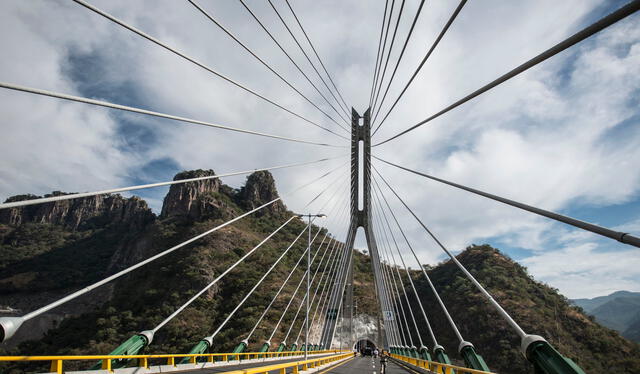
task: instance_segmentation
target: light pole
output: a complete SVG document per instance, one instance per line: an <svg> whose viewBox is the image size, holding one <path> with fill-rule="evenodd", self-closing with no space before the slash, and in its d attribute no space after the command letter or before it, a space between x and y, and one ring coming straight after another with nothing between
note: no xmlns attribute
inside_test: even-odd
<svg viewBox="0 0 640 374"><path fill-rule="evenodd" d="M304 358L306 361L308 357L309 345L309 313L310 303L309 299L310 285L311 261L311 222L312 217L317 218L324 218L327 216L324 214L301 214L297 216L304 219L304 217L308 218L308 237L307 260L307 275L306 308L305 315L306 313L305 324L305 341Z"/></svg>

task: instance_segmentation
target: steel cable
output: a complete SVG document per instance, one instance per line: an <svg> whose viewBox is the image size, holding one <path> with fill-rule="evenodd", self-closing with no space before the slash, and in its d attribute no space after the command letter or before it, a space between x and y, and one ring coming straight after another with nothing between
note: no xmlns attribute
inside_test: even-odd
<svg viewBox="0 0 640 374"><path fill-rule="evenodd" d="M142 37L188 61L207 71L257 97L267 102L312 125L330 132L336 135L336 134L316 123L290 110L270 99L258 93L222 74L216 71L212 68L204 64L151 36L113 16L91 5L83 0L71 0L78 4L111 21L129 30Z"/></svg>
<svg viewBox="0 0 640 374"><path fill-rule="evenodd" d="M392 236L399 257L402 263L406 273L409 279L416 298L421 310L422 314L435 347L438 346L438 343L425 311L424 307L415 287L415 285L408 270L408 268L400 251L392 231ZM375 187L374 192L377 188L386 204L388 210L392 216L407 245L411 249L410 244L400 224L392 210L386 198L380 189L375 178L373 179ZM386 217L386 216L383 210L383 216ZM420 262L419 265L422 269L422 265Z"/></svg>
<svg viewBox="0 0 640 374"><path fill-rule="evenodd" d="M389 189L418 222L422 227L437 244L452 260L456 265L474 285L508 324L513 328L520 338L523 338L527 335L524 331L502 307L468 271L448 250L415 214L404 201L390 185L386 180L374 167L374 171L379 175L382 180ZM422 272L435 294L435 288L429 278L423 267ZM455 330L461 343L465 342L456 326ZM421 264L415 252L411 246L409 247L417 262ZM438 299L443 309L446 310L446 308L438 296ZM456 325L451 318L449 321L452 327ZM445 313L448 317L448 312Z"/></svg>
<svg viewBox="0 0 640 374"><path fill-rule="evenodd" d="M577 227L587 231L619 241L623 243L635 246L640 248L640 238L634 236L628 233L612 230L607 228L549 211L495 195L433 176L395 164L375 156L373 157L382 162L395 167L412 173L456 188L497 201L523 210Z"/></svg>
<svg viewBox="0 0 640 374"><path fill-rule="evenodd" d="M383 207L377 194L377 192L374 187L374 197L378 203L377 206L377 211L383 213L377 215L383 217L386 224L386 227L392 239L400 258L402 259L398 245ZM407 305L411 315L414 327L420 343L420 348L424 348L424 345L421 334L416 321L405 287L402 287ZM411 277L403 261L402 263L408 277L411 285L414 289L415 295L419 303L422 304L413 285ZM393 261L394 267L396 264L396 259L390 245L388 246L389 252ZM397 275L402 285L402 279L399 268L396 266ZM425 318L429 331L431 327L425 314ZM423 309L421 304L421 309ZM435 342L436 346L437 342Z"/></svg>
<svg viewBox="0 0 640 374"><path fill-rule="evenodd" d="M402 18L405 2L405 0L402 0L401 3L396 22L392 36L390 45L382 72L382 75L378 83L377 93L374 95L374 99L372 108L376 108L382 86L384 84L384 80L386 73L388 65L389 60L392 52L396 37L398 28Z"/></svg>
<svg viewBox="0 0 640 374"><path fill-rule="evenodd" d="M251 289L236 306L227 316L224 320L213 333L209 337L209 339L213 339L224 327L241 307L262 283L272 271L279 263L304 233L308 229L309 225L307 225L299 234L282 253L271 266Z"/></svg>
<svg viewBox="0 0 640 374"><path fill-rule="evenodd" d="M338 124L333 117L332 117L294 86L285 78L254 52L245 44L201 7L193 0L186 0L191 4L213 23L217 26L251 55L289 87L297 93L301 97L333 122ZM349 139L336 133L328 128L322 127L325 130L344 139ZM331 106L331 104L323 94L314 86L323 99Z"/></svg>
<svg viewBox="0 0 640 374"><path fill-rule="evenodd" d="M309 269L307 269L301 278L299 283L292 295L287 305L283 311L278 321L274 327L271 334L268 339L268 341L271 341L277 331L280 324L284 318L289 308L293 302L298 291L305 279L305 276ZM333 241L333 245L331 251L333 251L335 247L338 242L336 240L330 240L325 248L324 252L325 253L332 241ZM311 261L312 265L315 261L315 259L320 251L318 250ZM325 236L325 239L328 235L328 232ZM303 297L302 303L305 299ZM324 258L324 253L323 257Z"/></svg>
<svg viewBox="0 0 640 374"><path fill-rule="evenodd" d="M454 11L441 31L416 69L409 80L405 85L401 92L389 109L383 118L378 126L373 130L372 136L376 134L376 133L388 117L397 104L413 81L426 62L433 52L445 34L464 6L468 0L461 0L457 7ZM377 119L377 112L376 117Z"/></svg>
<svg viewBox="0 0 640 374"><path fill-rule="evenodd" d="M314 161L277 166L255 169L209 176L191 178L162 182L102 190L90 192L78 193L40 198L19 201L0 204L0 209L15 208L29 205L47 203L73 199L114 193L130 191L185 183L201 181L252 173L259 171L267 171L306 165L313 164L334 159L338 157L326 158Z"/></svg>
<svg viewBox="0 0 640 374"><path fill-rule="evenodd" d="M404 55L406 48L411 37L420 14L424 4L426 0L421 0L413 20L411 26L400 53L393 71L379 105L375 108L371 109L376 111L371 122L373 124L374 124L387 96L393 80L397 72L400 63Z"/></svg>
<svg viewBox="0 0 640 374"><path fill-rule="evenodd" d="M167 114L124 105L116 104L104 101L91 99L83 97L65 94L13 84L4 82L0 82L0 88L9 89L39 95L77 102L141 114L177 121L190 123L200 125L236 132L260 136L299 143L341 148L345 148L348 146L342 146L309 141L293 138L237 128L194 119Z"/></svg>
<svg viewBox="0 0 640 374"><path fill-rule="evenodd" d="M276 293L272 298L269 304L267 305L249 333L245 340L248 341L252 336L259 325L269 311L271 307L274 303L297 268L306 254L306 249L300 256L297 262L291 270ZM338 219L342 218L345 210L343 202L345 202L343 198L338 205L343 207L338 215ZM335 192L330 199L331 200L335 196ZM335 190L337 192L341 189L339 188ZM327 216L331 217L331 213ZM331 210L334 211L333 207ZM322 210L323 208L319 209Z"/></svg>
<svg viewBox="0 0 640 374"><path fill-rule="evenodd" d="M301 22L290 4L289 0L285 0L287 5L288 6L296 21L304 35L307 41L311 47L316 57L320 63L323 69L335 90L347 110L350 109L340 92L328 71L314 46L306 32Z"/></svg>
<svg viewBox="0 0 640 374"><path fill-rule="evenodd" d="M429 117L421 121L407 129L373 146L384 144L405 134L423 125L440 116L501 84L538 64L575 45L591 36L640 10L640 0L634 0L629 3L578 32L501 76ZM379 129L383 122L381 122L377 129Z"/></svg>
<svg viewBox="0 0 640 374"><path fill-rule="evenodd" d="M346 117L342 117L342 116L332 105L332 107L340 117L344 120L346 125L349 126L349 113L342 107L337 99L333 94L319 72L313 63L304 49L299 42L297 38L279 12L272 2L271 0L267 0L270 5L283 25L298 47L308 62L312 67L330 93L334 98L340 109L343 110Z"/></svg>
<svg viewBox="0 0 640 374"><path fill-rule="evenodd" d="M79 290L72 293L22 316L18 317L23 322L33 318L89 292L94 289L121 277L130 272L179 249L237 221L278 201L282 200L282 195L256 208L242 214L213 228L146 259ZM337 169L337 168L326 173L306 184L293 190L285 195L291 195L311 184L329 175Z"/></svg>
<svg viewBox="0 0 640 374"><path fill-rule="evenodd" d="M414 347L413 339L406 315L404 305L402 304L401 295L397 283L395 274L393 270L394 266L396 270L398 270L395 264L392 265L386 252L391 252L389 241L389 236L388 238L386 228L383 224L379 214L377 216L379 225L378 232L384 235L384 244L382 247L382 255L383 261L385 261L390 265L387 265L387 277L391 278L393 286L392 290L395 290L396 295L395 299L397 304L399 304L403 319L405 324L404 326L408 336L410 344L410 347ZM416 332L419 334L418 330L416 325ZM408 298L407 301L408 304Z"/></svg>
<svg viewBox="0 0 640 374"><path fill-rule="evenodd" d="M372 107L373 95L376 84L375 79L377 72L379 63L380 55L380 51L382 43L382 39L384 31L384 27L387 13L388 5L389 0L385 0L385 6L383 14L383 17L380 29L379 41L376 56L376 60L373 73L371 90L369 103L369 107Z"/></svg>
<svg viewBox="0 0 640 374"><path fill-rule="evenodd" d="M178 308L170 315L161 322L154 328L151 330L154 334L156 332L175 317L200 296L214 285L228 273L269 240L278 232L293 220L297 215L291 217L284 223L255 246L232 265L229 267L211 282ZM325 190L331 187L333 185L331 183ZM318 233L322 230L319 228ZM223 322L226 324L227 321Z"/></svg>
<svg viewBox="0 0 640 374"><path fill-rule="evenodd" d="M390 25L393 15L395 3L395 0L392 0L391 3L389 14L386 25L385 30L384 36L382 44L382 48L378 65L378 68L374 80L374 85L371 99L370 103L370 107L374 106L373 105L373 100L375 96L376 88L378 85L379 76L382 69L382 59L384 58L387 42L388 34L390 29Z"/></svg>

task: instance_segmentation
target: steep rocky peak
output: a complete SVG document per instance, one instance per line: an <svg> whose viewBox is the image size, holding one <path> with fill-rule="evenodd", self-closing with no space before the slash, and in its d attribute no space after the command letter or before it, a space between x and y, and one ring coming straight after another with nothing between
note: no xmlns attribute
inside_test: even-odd
<svg viewBox="0 0 640 374"><path fill-rule="evenodd" d="M249 175L245 184L239 191L233 189L221 183L219 179L209 179L172 185L167 195L165 196L161 214L162 219L173 217L184 217L195 220L230 217L236 215L233 207L237 206L245 210L251 210L279 197L273 176L267 171L259 171ZM175 176L173 180L180 180L215 175L214 170L196 170L181 172ZM258 216L270 213L278 214L287 210L283 202L279 201L255 214Z"/></svg>
<svg viewBox="0 0 640 374"><path fill-rule="evenodd" d="M154 220L155 216L144 200L137 197L125 198L117 194L112 195L100 195L88 197L27 206L0 210L0 223L8 225L15 226L26 223L45 223L64 226L74 230L95 224L100 225L114 223L121 223L137 227L141 227ZM37 198L41 196L30 195L19 195L8 198L5 202L13 202ZM55 191L43 197L59 196L67 194L59 191Z"/></svg>
<svg viewBox="0 0 640 374"><path fill-rule="evenodd" d="M272 175L269 171L257 171L248 176L245 186L240 190L240 199L245 208L250 210L262 205L279 197L279 195L275 185L275 181ZM269 213L280 213L285 212L286 208L282 201L278 201L265 208Z"/></svg>
<svg viewBox="0 0 640 374"><path fill-rule="evenodd" d="M220 191L221 183L219 179L214 178L172 185L167 195L165 196L161 213L161 217L165 218L172 216L189 216L195 218L200 217L203 213L202 209L201 198ZM197 169L199 170L184 171L175 175L174 181L201 177L214 176L216 173L212 170L207 170Z"/></svg>

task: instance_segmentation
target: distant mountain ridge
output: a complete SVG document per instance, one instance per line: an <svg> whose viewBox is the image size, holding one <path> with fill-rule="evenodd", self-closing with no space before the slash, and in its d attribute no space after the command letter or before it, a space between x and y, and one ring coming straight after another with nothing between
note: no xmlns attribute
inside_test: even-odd
<svg viewBox="0 0 640 374"><path fill-rule="evenodd" d="M623 297L640 297L640 292L635 292L627 291L621 290L623 291L617 291L605 296L601 296L592 298L588 298L572 299L571 301L575 304L581 307L586 311L589 312L602 305L616 298Z"/></svg>
<svg viewBox="0 0 640 374"><path fill-rule="evenodd" d="M618 291L606 296L602 296L590 299L575 299L571 301L576 305L579 306L589 314L593 315L599 323L605 326L618 331L627 338L640 343L640 292L622 291Z"/></svg>

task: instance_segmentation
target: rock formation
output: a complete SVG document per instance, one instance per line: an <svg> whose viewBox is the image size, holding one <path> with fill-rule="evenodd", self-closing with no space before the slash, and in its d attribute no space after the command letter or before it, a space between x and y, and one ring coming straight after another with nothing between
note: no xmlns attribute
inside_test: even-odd
<svg viewBox="0 0 640 374"><path fill-rule="evenodd" d="M87 226L99 226L109 223L124 224L136 228L141 228L156 218L144 200L137 197L125 198L116 194L114 195L101 195L89 197L0 210L0 223L12 226L16 226L26 223L43 223L63 226L72 230L77 230ZM37 198L41 196L29 195L21 195L8 198L5 202L11 202ZM51 194L45 195L45 197L64 195L66 193L55 191Z"/></svg>
<svg viewBox="0 0 640 374"><path fill-rule="evenodd" d="M167 218L173 216L185 216L196 219L212 212L211 207L206 203L215 204L215 199L207 199L207 197L214 197L220 190L221 183L219 179L215 178L172 185L167 195L165 196L161 213L161 218ZM199 170L185 171L177 174L172 180L179 180L210 176L216 175L213 170Z"/></svg>
<svg viewBox="0 0 640 374"><path fill-rule="evenodd" d="M248 177L245 186L241 189L239 197L244 208L248 210L256 208L279 197L277 190L275 186L275 181L271 173L267 171L258 171L260 172L255 172ZM267 212L274 214L280 214L286 211L286 206L280 201L278 201L265 208L265 212L257 212L258 216L266 213Z"/></svg>

